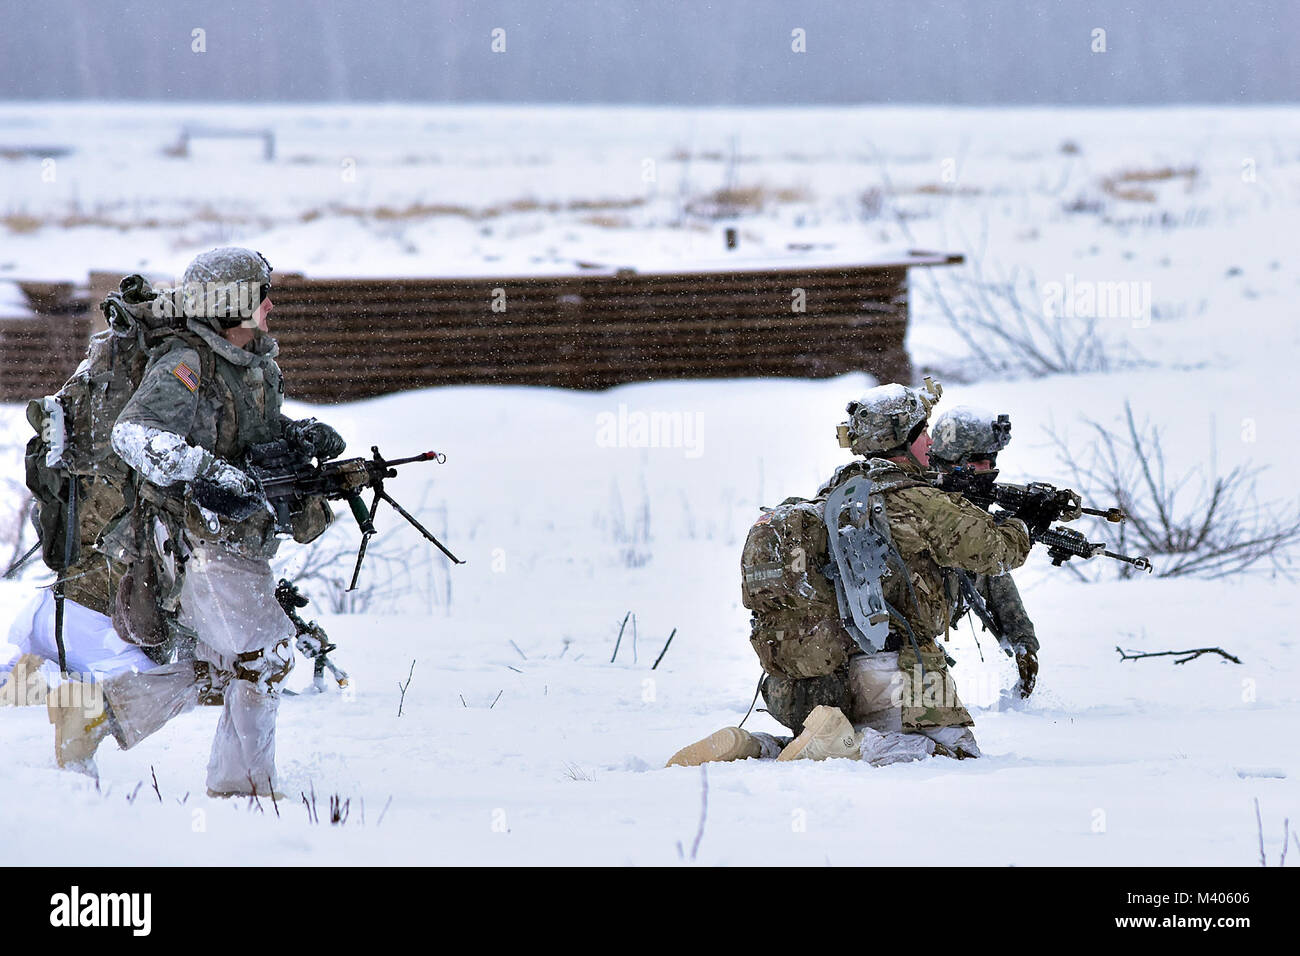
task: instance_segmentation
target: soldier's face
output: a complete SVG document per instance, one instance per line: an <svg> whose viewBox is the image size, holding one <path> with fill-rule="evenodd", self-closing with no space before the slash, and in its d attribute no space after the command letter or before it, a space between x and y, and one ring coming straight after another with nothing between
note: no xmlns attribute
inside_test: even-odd
<svg viewBox="0 0 1300 956"><path fill-rule="evenodd" d="M263 332L269 332L267 317L274 307L270 298L266 296L261 302L257 310L252 317L256 323L256 327Z"/></svg>
<svg viewBox="0 0 1300 956"><path fill-rule="evenodd" d="M968 462L968 465L972 471L979 472L986 472L991 470L993 466L989 459L973 459Z"/></svg>
<svg viewBox="0 0 1300 956"><path fill-rule="evenodd" d="M932 444L932 440L927 427L920 434L916 439L911 446L912 453L922 467L929 468L929 454Z"/></svg>

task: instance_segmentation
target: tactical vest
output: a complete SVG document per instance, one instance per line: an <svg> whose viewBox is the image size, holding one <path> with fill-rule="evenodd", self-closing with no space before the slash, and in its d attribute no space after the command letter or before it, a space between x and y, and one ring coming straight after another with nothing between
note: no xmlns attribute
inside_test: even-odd
<svg viewBox="0 0 1300 956"><path fill-rule="evenodd" d="M247 352L220 340L214 349L209 334L188 337L171 348L190 347L198 352L202 365L197 407L185 439L192 445L203 447L217 457L242 469L248 446L282 438L283 378L274 356L278 353L273 341L260 353ZM197 508L187 503L185 485L177 484L161 488L145 480L137 480L140 497L151 506L173 535L184 529L192 541L219 541L250 553L274 553L275 541L270 514L260 513L238 524L222 520L216 531L202 522ZM247 363L243 365L226 357L228 350ZM158 352L155 361L166 361L167 352Z"/></svg>

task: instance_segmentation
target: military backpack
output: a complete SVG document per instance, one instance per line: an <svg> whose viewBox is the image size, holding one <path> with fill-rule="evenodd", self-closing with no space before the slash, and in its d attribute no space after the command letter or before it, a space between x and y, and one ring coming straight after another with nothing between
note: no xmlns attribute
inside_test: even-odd
<svg viewBox="0 0 1300 956"><path fill-rule="evenodd" d="M123 278L120 291L107 297L101 305L110 328L91 337L85 358L58 393L28 402L27 418L35 433L25 450L25 481L35 500L35 518L45 564L65 577L68 597L104 613L122 568L111 568L107 559L91 553L102 533L128 509L132 495L130 470L111 448L111 432L119 415L136 390L151 356L157 347L169 347L174 337L189 338L191 334L158 320L151 307L154 294L141 276Z"/></svg>

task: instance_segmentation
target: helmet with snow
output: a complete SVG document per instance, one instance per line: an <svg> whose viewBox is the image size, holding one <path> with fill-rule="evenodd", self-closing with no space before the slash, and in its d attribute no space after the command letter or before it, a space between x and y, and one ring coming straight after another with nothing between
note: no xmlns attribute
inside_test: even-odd
<svg viewBox="0 0 1300 956"><path fill-rule="evenodd" d="M994 415L982 409L962 405L949 410L939 416L931 430L933 444L930 450L930 461L941 467L952 467L964 465L975 459L986 459L995 464L997 453L1008 445L1010 438L1011 424L1007 414Z"/></svg>
<svg viewBox="0 0 1300 956"><path fill-rule="evenodd" d="M272 267L259 252L239 247L220 247L201 254L190 263L182 278L186 314L219 330L245 325L251 327L256 324L252 318L262 301L269 295Z"/></svg>
<svg viewBox="0 0 1300 956"><path fill-rule="evenodd" d="M890 457L909 454L909 448L927 424L931 408L937 403L942 393L942 386L926 376L924 387L908 387L898 384L886 384L868 390L861 399L849 403L846 408L850 418L837 428L840 445L851 449L855 454L870 457Z"/></svg>

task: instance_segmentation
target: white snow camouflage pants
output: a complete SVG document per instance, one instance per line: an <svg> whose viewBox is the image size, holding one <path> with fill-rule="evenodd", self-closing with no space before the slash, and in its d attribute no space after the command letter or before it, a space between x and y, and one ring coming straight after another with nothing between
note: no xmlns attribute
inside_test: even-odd
<svg viewBox="0 0 1300 956"><path fill-rule="evenodd" d="M959 748L972 756L981 755L970 727L944 727L905 732L902 728L903 711L899 696L900 673L897 653L881 652L873 655L856 655L851 659L849 673L851 700L849 718L857 729L863 734L860 746L863 760L878 766L924 758L934 753L936 742L955 752Z"/></svg>
<svg viewBox="0 0 1300 956"><path fill-rule="evenodd" d="M129 670L147 670L156 666L139 648L120 640L109 617L69 600L65 600L63 636L68 670L84 679L102 679ZM0 676L9 671L22 654L33 654L46 660L40 669L48 685L58 685L62 680L57 663L58 654L55 636L55 598L50 590L42 589L23 606L12 622L7 643L0 643Z"/></svg>
<svg viewBox="0 0 1300 956"><path fill-rule="evenodd" d="M180 623L194 630L199 638L195 658L209 664L217 687L225 683L223 712L217 727L207 771L207 789L221 793L267 793L276 786L275 757L275 729L279 695L274 686L233 677L238 656L261 651L271 656L279 645L286 668L292 666L292 649L287 643L296 630L274 597L275 582L268 560L246 557L221 548L195 548L186 565L180 598ZM105 691L116 725L115 735L123 749L133 747L177 715L195 706L206 682L197 675L194 661L165 665L143 673L121 675L106 682Z"/></svg>

